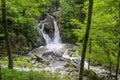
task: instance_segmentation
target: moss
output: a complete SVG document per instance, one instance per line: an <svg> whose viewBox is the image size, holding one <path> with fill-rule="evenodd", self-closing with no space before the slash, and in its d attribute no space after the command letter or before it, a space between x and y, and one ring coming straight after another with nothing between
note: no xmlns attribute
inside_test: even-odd
<svg viewBox="0 0 120 80"><path fill-rule="evenodd" d="M29 61L28 63L29 58L25 56L18 56L14 55L13 58L14 63L14 67L26 67L31 68L33 66ZM8 58L6 57L0 57L0 64L8 65L6 64L8 64Z"/></svg>
<svg viewBox="0 0 120 80"><path fill-rule="evenodd" d="M90 80L99 80L99 79L96 73L91 70L85 70L84 75L86 77Z"/></svg>
<svg viewBox="0 0 120 80"><path fill-rule="evenodd" d="M70 60L65 66L67 68L73 67L73 65Z"/></svg>

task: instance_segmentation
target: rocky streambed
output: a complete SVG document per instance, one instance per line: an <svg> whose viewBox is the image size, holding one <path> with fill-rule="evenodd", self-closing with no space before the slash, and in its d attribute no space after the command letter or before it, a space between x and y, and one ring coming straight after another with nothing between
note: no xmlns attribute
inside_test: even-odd
<svg viewBox="0 0 120 80"><path fill-rule="evenodd" d="M80 61L81 57L79 56L75 56L69 53L74 50L77 46L75 46L71 44L60 44L54 45L56 44L49 44L51 45L41 46L40 47L35 49L29 53L29 57L30 55L33 59L32 60L34 64L34 65L39 66L37 65L42 65L38 68L36 69L41 70L43 70L48 71L53 73L57 72L62 76L67 75L73 77L74 77L74 79L78 78L80 63ZM94 67L95 66L90 66L90 69L88 69L88 63L89 62L85 61L85 66L84 64L85 69L85 73L84 78L87 79L89 78L91 80L105 80L109 79L109 71L105 70L104 68L100 66ZM75 53L74 51L74 54L78 54L77 50ZM112 77L113 79L114 80L114 73ZM57 50L56 48L57 45Z"/></svg>
<svg viewBox="0 0 120 80"><path fill-rule="evenodd" d="M36 63L40 63L44 65L44 70L47 70L51 72L55 72L59 71L62 72L63 69L63 72L65 72L67 69L67 67L72 66L74 65L72 64L77 64L73 66L79 67L77 66L79 66L79 58L77 57L75 57L68 55L71 50L73 50L74 46L70 44L58 44L54 47L51 45L53 44L46 46L42 46L38 48L35 49L28 54L33 58L35 65ZM48 48L48 46L52 46L53 48L50 47L51 49ZM59 49L53 49L56 48L57 45L58 46L57 48ZM62 74L64 74L62 73L60 73Z"/></svg>

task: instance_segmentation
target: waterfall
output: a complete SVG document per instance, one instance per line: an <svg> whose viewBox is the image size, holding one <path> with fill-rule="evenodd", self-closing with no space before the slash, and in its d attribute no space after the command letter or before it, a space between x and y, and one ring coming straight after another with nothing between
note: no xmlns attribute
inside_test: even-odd
<svg viewBox="0 0 120 80"><path fill-rule="evenodd" d="M57 22L52 16L53 19L55 32L54 30L54 38L53 43L58 44L60 44L62 42L61 39L58 26Z"/></svg>
<svg viewBox="0 0 120 80"><path fill-rule="evenodd" d="M47 48L54 51L55 50L62 48L64 45L62 43L60 35L59 28L57 22L53 16L47 15L51 17L49 18L51 18L54 25L53 28L54 26L54 33L52 38L50 38L50 37L45 31L45 24L48 25L48 22L47 24L46 19L42 21L39 23L39 27L44 39L45 39L46 45Z"/></svg>
<svg viewBox="0 0 120 80"><path fill-rule="evenodd" d="M41 30L44 40L45 38L46 44L50 44L52 41L48 34L45 33L44 29L44 25L48 23L43 23L42 25L42 29Z"/></svg>

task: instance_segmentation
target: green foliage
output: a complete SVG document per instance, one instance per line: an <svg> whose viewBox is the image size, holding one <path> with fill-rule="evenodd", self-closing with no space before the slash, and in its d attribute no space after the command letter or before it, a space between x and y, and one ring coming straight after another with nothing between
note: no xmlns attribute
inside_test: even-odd
<svg viewBox="0 0 120 80"><path fill-rule="evenodd" d="M107 0L109 1L103 0L95 0L94 3L92 17L92 21L90 35L90 39L92 39L92 47L91 54L89 54L89 45L88 43L87 54L87 59L91 59L92 62L98 64L106 66L109 66L109 62L108 57L109 56L112 62L112 67L115 69L117 57L118 49L118 42L120 35L119 37L120 32L119 21L120 17L119 14L119 6L120 2L116 0L117 1L111 0ZM71 42L76 44L80 44L81 47L83 42L85 33L86 25L87 20L85 16L84 22L79 22L81 21L78 19L82 18L82 19L84 18L80 17L80 13L85 13L87 16L88 5L88 1L84 1L84 6L78 2L72 0L66 1L68 0L60 0L60 7L59 9L62 13L61 18L62 16L61 23L62 29L61 29L63 36L66 40L66 42ZM75 50L79 51L79 54L81 54L81 48Z"/></svg>
<svg viewBox="0 0 120 80"><path fill-rule="evenodd" d="M28 62L29 61L29 57L24 56L20 56L14 55L13 58L14 63L14 67L23 67L32 68L33 67L32 63ZM5 65L8 64L8 58L6 57L0 57L0 64L1 64Z"/></svg>
<svg viewBox="0 0 120 80"><path fill-rule="evenodd" d="M92 23L92 27L91 31L90 36L93 40L92 41L92 53L87 55L92 55L92 59L91 57L92 60L97 62L103 65L109 66L109 63L107 55L108 57L110 53L111 62L112 60L112 65L114 68L115 69L116 64L116 60L118 48L117 44L118 42L118 36L119 32L118 31L116 35L116 31L113 30L117 27L114 27L118 24L116 20L115 21L115 16L119 15L115 13L119 11L118 10L114 11L114 10L116 6L114 5L111 6L111 5L113 1L111 0L110 0L106 2L105 0L101 1L98 3L99 0L95 0L97 1L94 1L93 14ZM97 57L98 56L100 57Z"/></svg>
<svg viewBox="0 0 120 80"><path fill-rule="evenodd" d="M26 79L27 74L23 71L12 70L6 69L2 69L2 76L3 80L22 80Z"/></svg>
<svg viewBox="0 0 120 80"><path fill-rule="evenodd" d="M59 77L57 73L56 74L52 74L48 72L44 71L39 71L41 72L35 71L21 71L13 69L12 70L10 69L2 68L2 76L3 80L72 80L70 78L66 77Z"/></svg>
<svg viewBox="0 0 120 80"><path fill-rule="evenodd" d="M4 64L2 65L7 64L8 64L8 58L6 57L0 57L0 64Z"/></svg>
<svg viewBox="0 0 120 80"><path fill-rule="evenodd" d="M4 37L4 34L0 34L0 37Z"/></svg>
<svg viewBox="0 0 120 80"><path fill-rule="evenodd" d="M41 37L40 33L39 33L37 28L33 26L36 26L34 25L38 24L38 19L43 13L48 11L50 7L48 6L52 3L48 0L18 0L20 1L16 0L7 0L6 3L7 19L7 23L9 34L11 40L12 50L13 52L17 52L20 53L19 48L24 47L28 47L30 49L32 47L39 46L42 43L41 39L40 39ZM0 43L2 43L4 40L3 26L1 24L2 22L1 18L2 16L0 15ZM37 44L38 45L34 45L34 43L37 43ZM0 9L0 13L1 15L1 8ZM0 5L1 6L1 2ZM40 43L39 45L38 43L39 43ZM25 51L27 51L26 49ZM38 40L39 38L39 41ZM17 50L19 51L16 51Z"/></svg>
<svg viewBox="0 0 120 80"><path fill-rule="evenodd" d="M29 57L23 56L16 57L15 55L14 62L14 66L19 67L23 67L32 68L34 66L29 62L27 61L29 61Z"/></svg>
<svg viewBox="0 0 120 80"><path fill-rule="evenodd" d="M85 30L84 25L81 21L80 23L80 15L83 10L83 7L82 7L84 2L80 1L68 0L70 1L64 0L60 0L60 6L59 10L60 10L62 15L61 16L61 22L60 20L61 24L61 32L62 36L66 42L75 43L79 41L82 41L83 39L82 37L84 36L79 33L84 32L84 28ZM85 19L85 17L82 18ZM82 20L83 22L85 21L83 20Z"/></svg>

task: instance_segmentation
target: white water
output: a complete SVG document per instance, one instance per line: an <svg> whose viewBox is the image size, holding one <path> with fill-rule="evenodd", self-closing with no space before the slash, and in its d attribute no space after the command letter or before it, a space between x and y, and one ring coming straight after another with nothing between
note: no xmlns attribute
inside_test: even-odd
<svg viewBox="0 0 120 80"><path fill-rule="evenodd" d="M46 44L50 44L52 41L50 37L48 37L50 36L46 34L44 30L44 25L48 23L44 22L47 20L45 18L45 20L40 22L38 26L40 26L40 30L42 34L44 39L45 39L46 43Z"/></svg>
<svg viewBox="0 0 120 80"><path fill-rule="evenodd" d="M53 21L54 25L53 28L54 26L54 34L53 38L50 38L48 34L45 33L44 29L44 25L48 23L45 22L46 20L40 22L39 25L40 27L40 24L42 28L40 30L42 34L44 39L45 39L46 45L46 46L48 49L53 51L56 50L63 48L64 44L63 45L61 39L60 35L59 28L57 24L57 22L53 16L50 16Z"/></svg>
<svg viewBox="0 0 120 80"><path fill-rule="evenodd" d="M52 41L49 36L49 35L46 34L44 30L44 25L47 23L43 23L42 26L42 27L41 31L44 38L46 42L46 44L50 44Z"/></svg>
<svg viewBox="0 0 120 80"><path fill-rule="evenodd" d="M56 44L61 44L62 43L60 35L59 28L57 24L57 21L52 17L54 24L55 31L54 32L54 38L53 43Z"/></svg>

